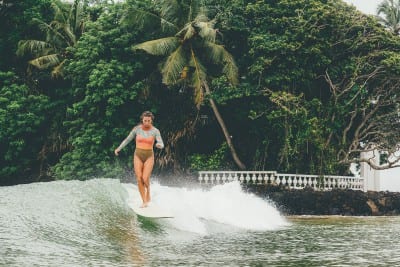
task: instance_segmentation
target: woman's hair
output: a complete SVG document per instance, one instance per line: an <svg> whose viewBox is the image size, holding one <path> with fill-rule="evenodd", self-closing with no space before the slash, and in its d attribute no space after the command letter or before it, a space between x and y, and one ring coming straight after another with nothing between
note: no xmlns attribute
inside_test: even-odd
<svg viewBox="0 0 400 267"><path fill-rule="evenodd" d="M154 121L154 117L155 118L152 112L148 111L145 111L141 114L140 119L141 123L144 117L151 117L152 121Z"/></svg>

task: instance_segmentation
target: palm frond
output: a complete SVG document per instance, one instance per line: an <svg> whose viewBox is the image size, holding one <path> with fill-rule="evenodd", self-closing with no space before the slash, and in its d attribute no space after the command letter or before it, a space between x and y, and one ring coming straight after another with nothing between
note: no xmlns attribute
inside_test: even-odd
<svg viewBox="0 0 400 267"><path fill-rule="evenodd" d="M151 12L145 10L134 8L129 8L122 18L121 21L124 25L129 25L140 28L144 28L148 27L152 25L154 26L161 25L163 31L164 30L176 30L178 29L174 22L160 16Z"/></svg>
<svg viewBox="0 0 400 267"><path fill-rule="evenodd" d="M42 22L39 25L40 29L45 32L46 32L46 34L48 42L54 41L56 38L67 45L70 46L72 45L69 41L60 31L64 27L62 23L54 20L49 24Z"/></svg>
<svg viewBox="0 0 400 267"><path fill-rule="evenodd" d="M196 18L200 16L205 16L206 18L207 10L203 2L204 1L190 1L188 14L187 19L188 21L192 21L196 19Z"/></svg>
<svg viewBox="0 0 400 267"><path fill-rule="evenodd" d="M221 45L210 42L205 42L205 47L207 48L208 52L207 54L209 58L213 63L222 65L223 67L222 71L228 79L230 83L234 85L238 84L238 68L236 64L232 55Z"/></svg>
<svg viewBox="0 0 400 267"><path fill-rule="evenodd" d="M196 33L196 29L192 26L192 23L187 23L184 28L175 35L176 36L182 38L184 40L188 40L192 38Z"/></svg>
<svg viewBox="0 0 400 267"><path fill-rule="evenodd" d="M198 13L195 19L196 22L208 22L209 20L209 19L206 15L206 14L201 12L199 13ZM213 19L213 26L215 25L215 21Z"/></svg>
<svg viewBox="0 0 400 267"><path fill-rule="evenodd" d="M163 66L161 71L163 79L163 83L169 85L174 84L179 80L180 76L181 73L187 62L184 52L183 47L179 46L175 51L170 54L166 60Z"/></svg>
<svg viewBox="0 0 400 267"><path fill-rule="evenodd" d="M232 85L236 85L239 83L238 78L238 68L233 59L232 55L225 50L223 63L224 65L222 71L228 79L229 81Z"/></svg>
<svg viewBox="0 0 400 267"><path fill-rule="evenodd" d="M393 1L395 0L384 0L383 2L378 5L377 9L378 19L379 21L393 32L397 34L399 33L398 31L400 27L400 2L399 0ZM379 17L380 13L384 15L384 17Z"/></svg>
<svg viewBox="0 0 400 267"><path fill-rule="evenodd" d="M16 52L17 56L23 56L29 54L33 55L35 56L40 54L44 54L43 51L47 50L51 50L51 45L48 43L43 41L35 40L22 40L18 42L18 47Z"/></svg>
<svg viewBox="0 0 400 267"><path fill-rule="evenodd" d="M193 50L192 48L191 50L191 57L189 63L189 64L194 70L192 74L192 79L191 84L194 89L194 101L197 107L199 108L200 104L203 102L204 96L203 88L202 87L205 80L206 82L207 73L206 75L206 70Z"/></svg>
<svg viewBox="0 0 400 267"><path fill-rule="evenodd" d="M74 34L81 33L82 29L82 23L84 20L84 6L82 2L78 0L75 0L73 5L71 8L69 16L68 21L71 27L71 29L73 29Z"/></svg>
<svg viewBox="0 0 400 267"><path fill-rule="evenodd" d="M171 52L175 50L178 47L179 43L179 38L175 37L165 37L167 38L163 38L149 41L133 46L133 50L139 50L137 49L143 50L150 54L155 55L166 55Z"/></svg>
<svg viewBox="0 0 400 267"><path fill-rule="evenodd" d="M53 68L52 72L51 73L52 77L54 78L58 78L63 76L63 71L64 67L63 69L64 63L66 62L65 58L63 61Z"/></svg>
<svg viewBox="0 0 400 267"><path fill-rule="evenodd" d="M210 21L206 22L200 21L196 21L196 25L199 29L199 35L205 40L211 42L215 42L217 30L215 28L214 30L215 21Z"/></svg>
<svg viewBox="0 0 400 267"><path fill-rule="evenodd" d="M47 55L39 57L28 62L30 64L38 68L39 69L45 69L58 65L60 62L58 54L49 54L51 55Z"/></svg>
<svg viewBox="0 0 400 267"><path fill-rule="evenodd" d="M68 18L69 10L69 5L71 4L64 3L60 1L52 1L51 6L53 8L54 12L54 20L56 20L62 22L66 22Z"/></svg>
<svg viewBox="0 0 400 267"><path fill-rule="evenodd" d="M69 46L74 46L76 43L76 39L77 39L75 34L71 28L71 25L67 24L65 24L63 28L63 31L68 38L69 39L68 44L69 42Z"/></svg>
<svg viewBox="0 0 400 267"><path fill-rule="evenodd" d="M161 14L160 12L161 17L168 21L169 21L175 25L179 25L179 18L181 17L176 14L181 14L183 9L182 8L181 1L173 0L169 0L167 1L162 1L161 4Z"/></svg>

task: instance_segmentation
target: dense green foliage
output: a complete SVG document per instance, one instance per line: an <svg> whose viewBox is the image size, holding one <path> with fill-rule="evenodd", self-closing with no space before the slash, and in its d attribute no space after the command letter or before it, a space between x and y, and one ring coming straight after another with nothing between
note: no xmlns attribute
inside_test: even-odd
<svg viewBox="0 0 400 267"><path fill-rule="evenodd" d="M0 163L0 183L6 183L10 180L24 181L29 180L24 176L29 176L33 171L37 171L41 167L37 158L41 156L41 149L45 141L43 137L40 133L46 125L46 118L50 105L48 97L38 94L32 94L27 86L21 83L18 77L13 72L0 72L0 148L1 152Z"/></svg>
<svg viewBox="0 0 400 267"><path fill-rule="evenodd" d="M231 143L248 169L317 174L346 174L350 163L363 161L359 153L375 147L387 153L393 152L400 140L398 114L400 71L400 38L386 30L375 18L364 15L340 1L326 0L261 1L239 0L226 1L214 0L204 1L205 6L196 5L199 17L175 17L180 29L174 29L168 21L169 0L149 1L130 0L125 3L106 4L101 1L77 1L64 5L68 15L79 6L84 15L80 17L81 32L62 31L75 41L60 46L35 54L41 56L55 52L62 60L62 77L51 77L52 68L25 68L35 55L16 57L18 42L22 40L54 41L61 31L43 31L34 21L41 21L43 26L61 23L52 1L41 0L36 6L30 1L19 2L1 1L1 22L12 31L1 29L0 46L2 53L0 80L0 184L12 183L42 179L46 176L62 179L85 179L95 176L120 177L130 172L133 145L128 145L117 159L112 152L137 123L142 110L151 110L156 114L155 126L161 130L167 148L156 154L158 171L194 171L204 169L236 168L213 107L214 100L229 132ZM207 63L196 71L191 60L173 61L180 64L171 65L171 74L166 68L178 46L188 58L195 56ZM198 50L214 46L215 58ZM71 20L63 20L64 30L73 25ZM228 75L227 68L232 70L233 62L236 67L234 76ZM192 79L197 76L201 84ZM188 1L180 1L184 7Z"/></svg>
<svg viewBox="0 0 400 267"><path fill-rule="evenodd" d="M51 0L27 0L23 1L11 0L3 0L0 4L0 49L1 53L0 70L9 70L15 68L20 68L19 64L21 63L15 56L17 45L19 41L28 37L37 38L41 36L40 30L34 25L33 21L36 19L47 21L51 18ZM22 64L25 68L26 65Z"/></svg>
<svg viewBox="0 0 400 267"><path fill-rule="evenodd" d="M113 149L116 144L116 140L122 140L124 136L136 122L134 115L142 112L143 106L138 104L135 100L142 87L141 81L144 77L143 67L140 62L135 62L129 56L129 44L137 35L118 26L121 14L121 6L108 8L109 13L101 15L97 21L86 23L87 31L75 48L71 51L74 55L67 68L72 84L72 93L75 103L67 109L67 117L65 124L69 130L72 145L74 149L66 153L55 169L57 176L67 179L83 178L108 170L105 175L112 175L113 168L107 168L107 163L113 162ZM130 106L136 107L130 110ZM120 126L124 126L121 130Z"/></svg>

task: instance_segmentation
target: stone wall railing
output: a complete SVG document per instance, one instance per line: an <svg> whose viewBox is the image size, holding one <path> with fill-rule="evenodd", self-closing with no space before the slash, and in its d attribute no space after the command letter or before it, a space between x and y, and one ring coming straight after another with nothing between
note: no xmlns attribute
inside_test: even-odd
<svg viewBox="0 0 400 267"><path fill-rule="evenodd" d="M346 176L339 176L327 175L323 176L315 175L289 174L281 174L274 171L200 171L199 174L198 179L200 183L211 184L217 184L235 181L240 181L241 183L264 184L269 184L279 186L283 186L292 189L302 189L308 187L318 190L345 189L362 190L364 191L365 185L364 178L360 177Z"/></svg>

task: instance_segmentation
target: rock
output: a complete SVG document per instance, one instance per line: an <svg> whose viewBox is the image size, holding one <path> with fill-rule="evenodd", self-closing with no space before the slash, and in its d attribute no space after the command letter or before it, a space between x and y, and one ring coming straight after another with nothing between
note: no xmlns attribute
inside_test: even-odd
<svg viewBox="0 0 400 267"><path fill-rule="evenodd" d="M385 215L391 216L396 215L400 215L400 192L390 192L386 191L377 192L371 191L365 192L357 190L341 190L337 189L329 191L316 191L311 188L307 188L302 190L287 189L279 186L263 185L248 185L244 184L243 186L246 190L255 194L263 198L272 200L283 214L290 215L339 215L362 216L374 215L378 216Z"/></svg>
<svg viewBox="0 0 400 267"><path fill-rule="evenodd" d="M374 201L373 201L370 199L369 198L367 202L368 206L372 209L371 210L372 215L377 216L375 215L379 215L379 210L377 206L375 205Z"/></svg>

